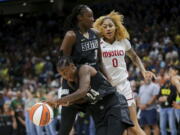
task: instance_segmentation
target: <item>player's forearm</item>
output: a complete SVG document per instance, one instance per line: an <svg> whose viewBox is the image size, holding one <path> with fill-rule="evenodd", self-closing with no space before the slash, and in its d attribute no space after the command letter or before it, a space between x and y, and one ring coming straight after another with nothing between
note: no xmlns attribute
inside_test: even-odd
<svg viewBox="0 0 180 135"><path fill-rule="evenodd" d="M85 91L79 90L77 90L77 91L67 96L63 97L59 99L58 100L58 104L65 103L73 103L78 100L86 96L87 92L88 91L83 90Z"/></svg>
<svg viewBox="0 0 180 135"><path fill-rule="evenodd" d="M136 55L136 56L131 58L133 63L134 64L139 68L142 74L146 71L146 70L140 58L138 58L140 57Z"/></svg>
<svg viewBox="0 0 180 135"><path fill-rule="evenodd" d="M69 105L76 104L81 104L86 102L88 101L84 98L77 100L73 102L70 102Z"/></svg>

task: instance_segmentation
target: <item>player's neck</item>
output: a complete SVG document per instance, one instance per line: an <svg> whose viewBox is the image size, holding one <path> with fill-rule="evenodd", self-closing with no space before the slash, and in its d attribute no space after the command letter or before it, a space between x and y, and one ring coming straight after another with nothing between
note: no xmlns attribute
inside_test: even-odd
<svg viewBox="0 0 180 135"><path fill-rule="evenodd" d="M83 34L87 33L89 28L85 28L85 27L79 24L78 26L79 28L79 32Z"/></svg>
<svg viewBox="0 0 180 135"><path fill-rule="evenodd" d="M104 38L104 41L109 42L107 43L113 44L115 41L114 37L113 39L110 39Z"/></svg>

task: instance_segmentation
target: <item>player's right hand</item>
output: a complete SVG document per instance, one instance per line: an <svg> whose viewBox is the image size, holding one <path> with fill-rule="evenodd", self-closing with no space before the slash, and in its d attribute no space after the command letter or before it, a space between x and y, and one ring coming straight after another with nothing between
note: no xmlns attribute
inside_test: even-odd
<svg viewBox="0 0 180 135"><path fill-rule="evenodd" d="M52 107L53 108L57 108L59 106L57 101L43 101Z"/></svg>

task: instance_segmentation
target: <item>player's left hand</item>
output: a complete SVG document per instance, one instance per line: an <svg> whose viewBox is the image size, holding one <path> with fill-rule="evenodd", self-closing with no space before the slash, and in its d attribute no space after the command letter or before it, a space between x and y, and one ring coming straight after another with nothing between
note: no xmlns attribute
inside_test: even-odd
<svg viewBox="0 0 180 135"><path fill-rule="evenodd" d="M153 72L149 71L145 71L144 73L143 71L143 76L145 79L149 78L153 79L152 78L156 79L156 76Z"/></svg>

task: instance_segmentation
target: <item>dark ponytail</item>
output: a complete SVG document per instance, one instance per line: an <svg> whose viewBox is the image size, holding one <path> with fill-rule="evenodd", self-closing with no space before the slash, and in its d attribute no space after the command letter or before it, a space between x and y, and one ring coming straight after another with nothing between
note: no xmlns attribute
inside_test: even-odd
<svg viewBox="0 0 180 135"><path fill-rule="evenodd" d="M77 21L77 16L82 14L82 10L88 8L90 8L86 5L79 5L75 7L74 7L71 13L66 19L64 25L65 31L72 30L77 28L77 24L78 20Z"/></svg>

